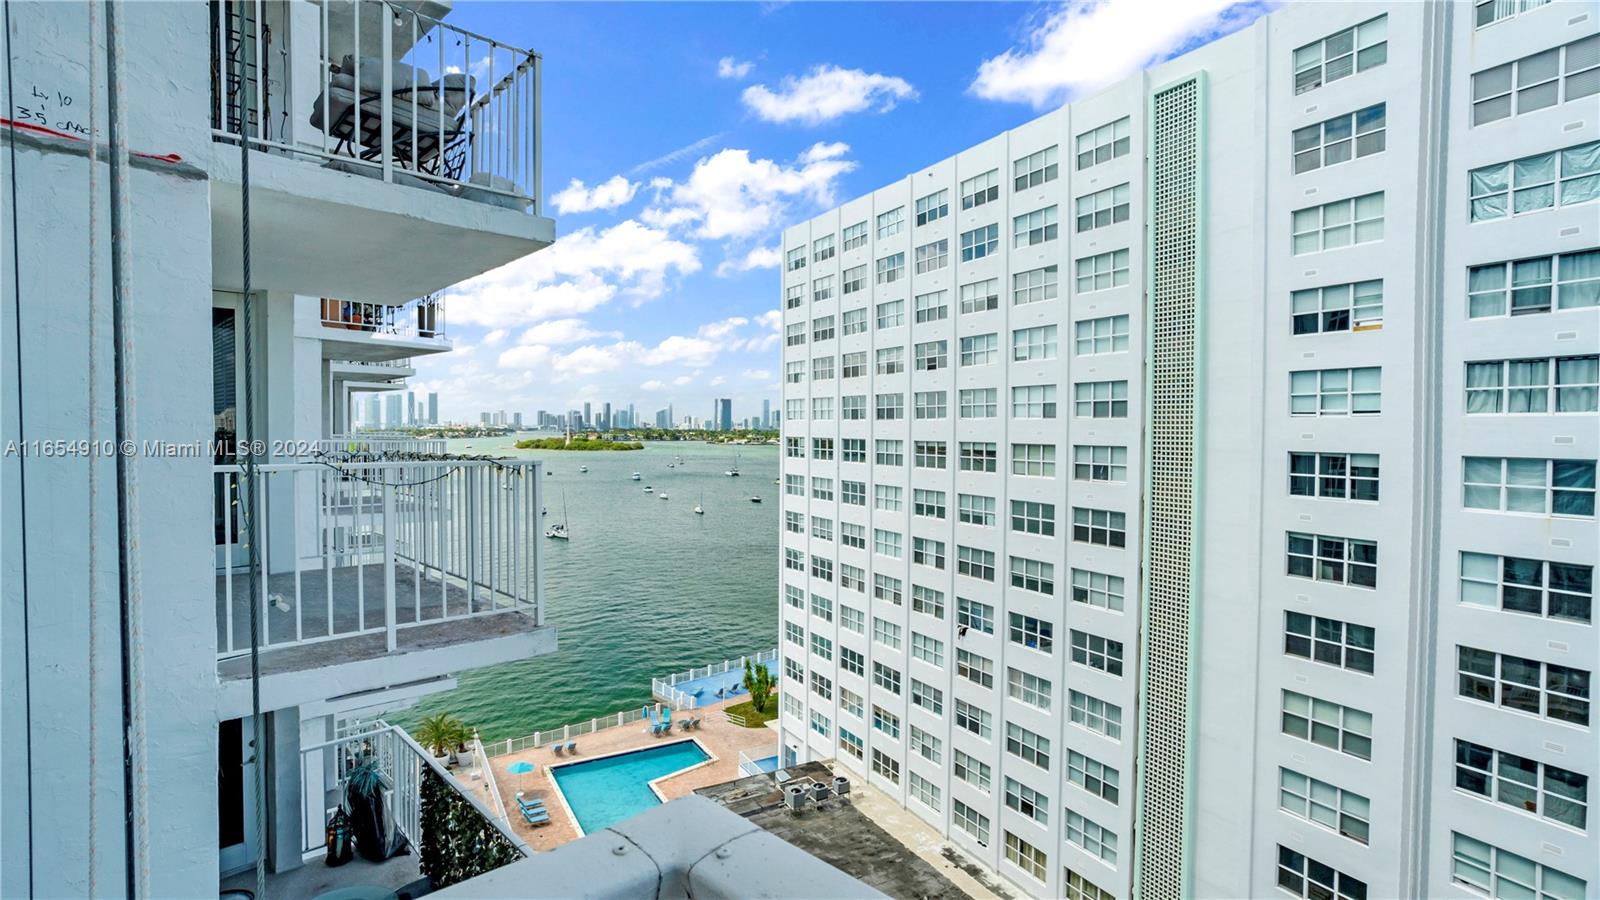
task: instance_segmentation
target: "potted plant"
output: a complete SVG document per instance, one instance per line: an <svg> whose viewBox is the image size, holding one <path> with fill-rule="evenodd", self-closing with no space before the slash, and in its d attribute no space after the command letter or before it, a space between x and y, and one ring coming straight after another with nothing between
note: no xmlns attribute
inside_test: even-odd
<svg viewBox="0 0 1600 900"><path fill-rule="evenodd" d="M442 764L450 764L452 751L464 741L461 735L466 728L461 722L448 713L441 712L424 718L419 724L414 736L419 743L428 748L436 759Z"/></svg>

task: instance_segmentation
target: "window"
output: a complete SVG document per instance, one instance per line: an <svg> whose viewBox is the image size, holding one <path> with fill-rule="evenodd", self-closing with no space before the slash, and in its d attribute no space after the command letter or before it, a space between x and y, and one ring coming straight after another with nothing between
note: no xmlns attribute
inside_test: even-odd
<svg viewBox="0 0 1600 900"><path fill-rule="evenodd" d="M879 258L875 264L875 281L879 284L889 284L900 280L905 275L905 254L902 252Z"/></svg>
<svg viewBox="0 0 1600 900"><path fill-rule="evenodd" d="M803 421L805 417L805 402L804 398L794 398L785 400L785 405L783 421L788 422Z"/></svg>
<svg viewBox="0 0 1600 900"><path fill-rule="evenodd" d="M1377 501L1379 497L1379 458L1376 454L1290 452L1289 457L1289 495L1331 499L1364 501Z"/></svg>
<svg viewBox="0 0 1600 900"><path fill-rule="evenodd" d="M874 552L880 555L898 559L902 557L901 534L881 529L874 529Z"/></svg>
<svg viewBox="0 0 1600 900"><path fill-rule="evenodd" d="M959 574L991 582L995 580L995 554L991 551L957 545L958 565L957 570Z"/></svg>
<svg viewBox="0 0 1600 900"><path fill-rule="evenodd" d="M1013 246L1017 248L1035 245L1056 239L1058 235L1057 207L1053 205L1045 208L1014 217L1013 222Z"/></svg>
<svg viewBox="0 0 1600 900"><path fill-rule="evenodd" d="M898 234L904 230L905 222L905 208L901 206L876 216L876 235L879 241Z"/></svg>
<svg viewBox="0 0 1600 900"><path fill-rule="evenodd" d="M800 646L804 646L804 628L798 623L790 621L785 621L785 639L789 642ZM796 665L790 661L790 665Z"/></svg>
<svg viewBox="0 0 1600 900"><path fill-rule="evenodd" d="M953 800L953 810L952 825L969 835L981 846L988 847L990 820L985 816L977 812L960 800Z"/></svg>
<svg viewBox="0 0 1600 900"><path fill-rule="evenodd" d="M903 605L903 585L900 579L885 574L879 573L873 576L874 585L873 594L875 599L883 600L897 606ZM899 539L899 535L892 535L897 549ZM882 534L891 534L886 531Z"/></svg>
<svg viewBox="0 0 1600 900"><path fill-rule="evenodd" d="M803 703L799 696L795 694L781 694L783 712L798 719L803 716Z"/></svg>
<svg viewBox="0 0 1600 900"><path fill-rule="evenodd" d="M799 534L804 534L804 523L805 517L803 513L794 511L785 511L786 523L786 530L792 533Z"/></svg>
<svg viewBox="0 0 1600 900"><path fill-rule="evenodd" d="M959 188L961 196L961 206L963 210L970 209L998 199L999 170L995 169L962 181Z"/></svg>
<svg viewBox="0 0 1600 900"><path fill-rule="evenodd" d="M1058 146L1054 145L1013 162L1014 190L1019 191L1025 190L1055 179L1058 174Z"/></svg>
<svg viewBox="0 0 1600 900"><path fill-rule="evenodd" d="M843 286L842 290L844 297L860 291L866 286L867 267L864 263L844 270L842 274ZM846 327L845 334L853 333Z"/></svg>
<svg viewBox="0 0 1600 900"><path fill-rule="evenodd" d="M841 235L843 242L842 250L847 251L864 246L867 241L867 223L863 221L842 229Z"/></svg>
<svg viewBox="0 0 1600 900"><path fill-rule="evenodd" d="M1048 536L1055 535L1055 508L1054 504L1020 500L1011 500L1011 530L1015 532Z"/></svg>
<svg viewBox="0 0 1600 900"><path fill-rule="evenodd" d="M895 695L901 695L901 673L879 662L873 662L873 683ZM882 620L875 620L875 632L877 623Z"/></svg>
<svg viewBox="0 0 1600 900"><path fill-rule="evenodd" d="M1286 768L1280 768L1279 808L1294 816L1321 826L1364 845L1369 842L1370 824L1370 800L1366 797Z"/></svg>
<svg viewBox="0 0 1600 900"><path fill-rule="evenodd" d="M859 351L844 354L841 358L841 377L846 379L863 377L866 373L867 355L865 351ZM856 311L862 313L864 318L865 309Z"/></svg>
<svg viewBox="0 0 1600 900"><path fill-rule="evenodd" d="M863 739L841 726L838 731L840 740L840 747L851 756L859 759L863 758L864 746Z"/></svg>
<svg viewBox="0 0 1600 900"><path fill-rule="evenodd" d="M1475 27L1481 28L1545 5L1551 0L1475 0Z"/></svg>
<svg viewBox="0 0 1600 900"><path fill-rule="evenodd" d="M993 663L989 659L962 649L957 649L956 653L957 671L958 675L984 688L988 689L993 687Z"/></svg>
<svg viewBox="0 0 1600 900"><path fill-rule="evenodd" d="M1080 233L1109 226L1129 219L1130 201L1130 185L1126 183L1080 197L1075 201L1076 231Z"/></svg>
<svg viewBox="0 0 1600 900"><path fill-rule="evenodd" d="M947 391L930 391L928 392L915 392L914 397L914 417L919 420L942 419L947 416ZM923 442L918 442L919 447Z"/></svg>
<svg viewBox="0 0 1600 900"><path fill-rule="evenodd" d="M1096 733L1104 735L1114 740L1120 740L1122 711L1120 707L1076 690L1069 690L1069 707L1070 721L1074 724Z"/></svg>
<svg viewBox="0 0 1600 900"><path fill-rule="evenodd" d="M1381 412L1381 367L1364 367L1351 369L1302 370L1290 372L1290 414L1296 416L1322 416L1373 415Z"/></svg>
<svg viewBox="0 0 1600 900"><path fill-rule="evenodd" d="M832 258L835 254L835 239L833 235L827 235L812 242L812 254L813 262L818 262Z"/></svg>
<svg viewBox="0 0 1600 900"><path fill-rule="evenodd" d="M1339 872L1332 867L1279 844L1277 856L1277 885L1296 896L1313 900L1366 900L1368 891L1366 883Z"/></svg>
<svg viewBox="0 0 1600 900"><path fill-rule="evenodd" d="M1050 622L1017 613L1009 613L1008 618L1008 640L1013 643L1048 654L1053 652L1053 626Z"/></svg>
<svg viewBox="0 0 1600 900"><path fill-rule="evenodd" d="M1600 92L1600 36L1591 36L1560 47L1552 48L1472 75L1473 126L1479 125L1516 115L1521 115Z"/></svg>
<svg viewBox="0 0 1600 900"><path fill-rule="evenodd" d="M1292 333L1298 335L1333 332L1366 331L1381 327L1383 316L1383 283L1381 279L1293 291L1291 295L1292 319Z"/></svg>
<svg viewBox="0 0 1600 900"><path fill-rule="evenodd" d="M1600 249L1472 267L1468 273L1468 314L1470 318L1547 313L1554 307L1563 311L1600 306Z"/></svg>
<svg viewBox="0 0 1600 900"><path fill-rule="evenodd" d="M1120 776L1118 770L1076 751L1068 750L1067 781L1113 804L1118 804L1120 793L1119 788Z"/></svg>
<svg viewBox="0 0 1600 900"><path fill-rule="evenodd" d="M804 682L804 669L798 662L793 659L786 656L784 660L785 676L796 681ZM803 641L796 639L794 643L803 645Z"/></svg>
<svg viewBox="0 0 1600 900"><path fill-rule="evenodd" d="M960 234L960 256L962 262L970 262L987 257L998 251L998 224L987 224Z"/></svg>
<svg viewBox="0 0 1600 900"><path fill-rule="evenodd" d="M833 602L828 598L815 594L811 594L811 614L830 623L833 619ZM819 635L813 635L813 651L831 659L831 642ZM825 652L819 645L819 640L826 645Z"/></svg>
<svg viewBox="0 0 1600 900"><path fill-rule="evenodd" d="M822 540L828 541L832 541L833 531L833 520L824 517L814 516L812 522L812 537Z"/></svg>
<svg viewBox="0 0 1600 900"><path fill-rule="evenodd" d="M1331 118L1320 123L1297 129L1292 133L1293 155L1293 172L1297 174L1382 152L1386 144L1386 104L1380 103L1360 110Z"/></svg>
<svg viewBox="0 0 1600 900"><path fill-rule="evenodd" d="M804 442L804 438L798 437L785 437L785 454L786 458L805 458L806 455Z"/></svg>
<svg viewBox="0 0 1600 900"><path fill-rule="evenodd" d="M840 543L845 546L864 550L866 546L865 535L865 526L858 523L840 522ZM857 492L856 496L863 496L865 484L857 482L841 482L845 493ZM854 505L864 505L864 496L862 502Z"/></svg>
<svg viewBox="0 0 1600 900"><path fill-rule="evenodd" d="M803 572L805 569L805 554L800 550L793 548L785 548L785 567L789 569Z"/></svg>
<svg viewBox="0 0 1600 900"><path fill-rule="evenodd" d="M917 275L932 272L945 267L948 263L948 239L941 239L915 248L914 255L914 270Z"/></svg>
<svg viewBox="0 0 1600 900"><path fill-rule="evenodd" d="M1119 576L1114 576L1087 570L1071 569L1072 587L1072 599L1077 602L1115 612L1121 612L1124 606L1125 594L1124 579Z"/></svg>
<svg viewBox="0 0 1600 900"><path fill-rule="evenodd" d="M954 702L954 719L956 726L987 740L992 736L992 713L957 698Z"/></svg>
<svg viewBox="0 0 1600 900"><path fill-rule="evenodd" d="M1049 798L1012 778L1006 777L1003 782L1004 802L1007 807L1043 825L1048 825ZM1008 845L1012 836L1008 832ZM1036 877L1043 877L1042 873Z"/></svg>
<svg viewBox="0 0 1600 900"><path fill-rule="evenodd" d="M914 321L918 323L940 321L948 318L948 292L942 290L918 295L914 299Z"/></svg>
<svg viewBox="0 0 1600 900"><path fill-rule="evenodd" d="M983 472L992 473L996 471L997 461L997 448L994 442L970 442L964 441L959 443L960 467L961 471ZM994 389L987 389L990 396L987 402L994 403ZM992 408L988 415L993 416Z"/></svg>
<svg viewBox="0 0 1600 900"><path fill-rule="evenodd" d="M1600 408L1600 355L1470 362L1466 366L1466 410L1467 414L1593 413Z"/></svg>
<svg viewBox="0 0 1600 900"><path fill-rule="evenodd" d="M1584 670L1461 646L1458 650L1457 674L1459 696L1561 721L1587 726L1589 721L1590 672Z"/></svg>
<svg viewBox="0 0 1600 900"><path fill-rule="evenodd" d="M812 492L813 499L828 501L833 500L833 479L824 477L813 476L811 480Z"/></svg>
<svg viewBox="0 0 1600 900"><path fill-rule="evenodd" d="M1094 884L1078 873L1070 869L1064 869L1066 900L1115 900L1114 894Z"/></svg>
<svg viewBox="0 0 1600 900"><path fill-rule="evenodd" d="M1527 897L1542 900L1576 900L1587 895L1585 882L1558 870L1459 833L1452 832L1453 852L1452 879L1495 898ZM1487 6L1512 6L1517 0L1486 0L1478 6L1480 13ZM1519 0L1529 6L1541 5L1549 0Z"/></svg>
<svg viewBox="0 0 1600 900"><path fill-rule="evenodd" d="M912 563L929 566L941 570L945 568L945 546L944 542L926 538L914 537Z"/></svg>
<svg viewBox="0 0 1600 900"><path fill-rule="evenodd" d="M973 629L983 633L990 634L994 633L994 608L990 605L958 597L957 625L963 629Z"/></svg>
<svg viewBox="0 0 1600 900"><path fill-rule="evenodd" d="M1074 384L1074 416L1081 418L1126 418L1128 413L1128 382L1124 380L1114 381L1081 382Z"/></svg>
<svg viewBox="0 0 1600 900"><path fill-rule="evenodd" d="M1046 385L1017 386L1012 388L1012 415L1016 418L1056 418L1056 387L1053 383Z"/></svg>
<svg viewBox="0 0 1600 900"><path fill-rule="evenodd" d="M813 554L812 558L811 571L812 576L824 581L833 581L833 561Z"/></svg>
<svg viewBox="0 0 1600 900"><path fill-rule="evenodd" d="M865 486L863 482L843 480L840 483L840 502L846 505L865 506Z"/></svg>
<svg viewBox="0 0 1600 900"><path fill-rule="evenodd" d="M991 789L991 768L986 764L957 749L953 753L952 771L956 778L977 788L986 793Z"/></svg>
<svg viewBox="0 0 1600 900"><path fill-rule="evenodd" d="M803 247L793 248L787 251L787 270L792 271L803 269L806 265L806 248L802 246Z"/></svg>
<svg viewBox="0 0 1600 900"><path fill-rule="evenodd" d="M864 677L865 671L864 667L865 661L863 655L847 647L841 646L840 651L841 666L846 671L859 677ZM841 622L849 621L852 617L847 614L854 611L849 608L841 606ZM856 613L855 617L859 620L860 613Z"/></svg>
<svg viewBox="0 0 1600 900"><path fill-rule="evenodd" d="M902 630L900 626L874 616L873 623L873 637L874 641L896 650L900 650L902 643ZM898 683L896 679L894 691L898 694Z"/></svg>
<svg viewBox="0 0 1600 900"><path fill-rule="evenodd" d="M1384 64L1387 59L1387 22L1384 14L1296 49L1293 56L1295 94L1305 93L1323 85Z"/></svg>
<svg viewBox="0 0 1600 900"><path fill-rule="evenodd" d="M1462 603L1506 611L1586 623L1591 622L1594 592L1594 567L1589 565L1529 559L1463 551L1460 562L1460 599Z"/></svg>
<svg viewBox="0 0 1600 900"><path fill-rule="evenodd" d="M991 333L960 338L960 363L963 367L993 364L997 360L998 334Z"/></svg>
<svg viewBox="0 0 1600 900"><path fill-rule="evenodd" d="M806 342L806 333L807 323L802 321L786 325L785 332L785 340L786 346L793 346L804 345Z"/></svg>
<svg viewBox="0 0 1600 900"><path fill-rule="evenodd" d="M815 420L831 420L833 417L833 398L829 397L815 397L812 401L812 418Z"/></svg>
<svg viewBox="0 0 1600 900"><path fill-rule="evenodd" d="M1559 516L1591 517L1595 515L1596 465L1594 460L1466 457L1464 461L1463 482L1463 508Z"/></svg>
<svg viewBox="0 0 1600 900"><path fill-rule="evenodd" d="M1046 595L1054 595L1054 564L1018 557L1010 557L1011 583L1013 587ZM1053 534L1053 520L1050 524Z"/></svg>
<svg viewBox="0 0 1600 900"><path fill-rule="evenodd" d="M1368 712L1286 690L1282 694L1281 730L1285 734L1365 760L1371 760L1372 742L1372 715Z"/></svg>
<svg viewBox="0 0 1600 900"><path fill-rule="evenodd" d="M785 475L785 493L789 495L800 496L805 496L804 475Z"/></svg>
<svg viewBox="0 0 1600 900"><path fill-rule="evenodd" d="M1012 277L1013 305L1022 305L1054 299L1058 297L1058 268L1055 264L1043 267L1016 273Z"/></svg>
<svg viewBox="0 0 1600 900"><path fill-rule="evenodd" d="M860 695L841 686L839 690L839 697L841 709L847 714L859 719L864 718L864 700Z"/></svg>
<svg viewBox="0 0 1600 900"><path fill-rule="evenodd" d="M1600 141L1472 170L1470 175L1471 222L1480 222L1592 201L1600 196Z"/></svg>
<svg viewBox="0 0 1600 900"><path fill-rule="evenodd" d="M945 443L940 441L916 441L913 446L914 452L913 461L914 467L942 470L947 468L947 447ZM939 403L942 416L942 396Z"/></svg>
<svg viewBox="0 0 1600 900"><path fill-rule="evenodd" d="M1056 445L1040 444L1011 444L1012 474L1036 477L1055 477Z"/></svg>
<svg viewBox="0 0 1600 900"><path fill-rule="evenodd" d="M1050 680L1013 668L1007 668L1007 692L1010 697L1028 705L1048 711L1051 700L1052 686Z"/></svg>
<svg viewBox="0 0 1600 900"><path fill-rule="evenodd" d="M1455 742L1455 786L1459 789L1582 830L1587 825L1587 776L1565 769L1457 738Z"/></svg>
<svg viewBox="0 0 1600 900"><path fill-rule="evenodd" d="M913 771L908 773L910 796L930 809L936 811L940 810L940 790L929 781Z"/></svg>
<svg viewBox="0 0 1600 900"><path fill-rule="evenodd" d="M1373 674L1375 654L1375 633L1373 628L1286 610L1285 623L1284 652L1290 655L1367 674Z"/></svg>
<svg viewBox="0 0 1600 900"><path fill-rule="evenodd" d="M1057 357L1057 325L1047 325L1013 330L1013 361L1051 360Z"/></svg>
<svg viewBox="0 0 1600 900"><path fill-rule="evenodd" d="M892 393L890 394L876 394L875 399L875 419L882 421L899 420L904 419L904 395L900 393Z"/></svg>
<svg viewBox="0 0 1600 900"><path fill-rule="evenodd" d="M1077 259L1075 263L1076 289L1079 294L1111 289L1129 284L1129 250L1122 249Z"/></svg>
<svg viewBox="0 0 1600 900"><path fill-rule="evenodd" d="M1067 819L1065 837L1066 841L1081 848L1111 865L1115 866L1117 859L1117 834L1112 830L1102 826L1068 808L1066 812Z"/></svg>
<svg viewBox="0 0 1600 900"><path fill-rule="evenodd" d="M814 670L811 673L810 684L811 690L826 700L831 700L833 688L831 680ZM818 635L813 635L813 652L819 647ZM831 650L829 650L826 658L831 658ZM821 641L827 641L824 637Z"/></svg>
<svg viewBox="0 0 1600 900"><path fill-rule="evenodd" d="M793 585L785 585L785 593L786 603L793 608L800 609L804 609L804 591L800 588Z"/></svg>
<svg viewBox="0 0 1600 900"><path fill-rule="evenodd" d="M1123 668L1123 646L1122 642L1109 639L1073 628L1070 633L1072 662L1100 671L1115 677L1121 677Z"/></svg>
<svg viewBox="0 0 1600 900"><path fill-rule="evenodd" d="M986 388L985 389L959 390L959 414L961 418L993 418L997 416L997 388Z"/></svg>
<svg viewBox="0 0 1600 900"><path fill-rule="evenodd" d="M899 467L904 465L903 448L903 442L898 440L891 440L877 439L875 443L875 461L877 465L894 466Z"/></svg>
<svg viewBox="0 0 1600 900"><path fill-rule="evenodd" d="M1074 445L1073 450L1074 459L1073 476L1075 480L1109 482L1127 482L1127 448L1122 446L1098 445Z"/></svg>
<svg viewBox="0 0 1600 900"><path fill-rule="evenodd" d="M810 718L810 724L813 731L825 737L831 736L831 723L827 716L818 711L812 711Z"/></svg>
<svg viewBox="0 0 1600 900"><path fill-rule="evenodd" d="M857 634L865 634L865 612L842 604L839 606L841 628ZM844 660L850 652L845 648L841 648L841 659ZM863 675L864 671L857 669L854 674Z"/></svg>
<svg viewBox="0 0 1600 900"><path fill-rule="evenodd" d="M1126 351L1129 346L1129 315L1118 315L1078 321L1075 325L1075 351L1077 355L1092 355Z"/></svg>
<svg viewBox="0 0 1600 900"><path fill-rule="evenodd" d="M936 667L942 668L944 663L944 646L943 642L923 634L912 632L911 653L913 657L928 663Z"/></svg>
<svg viewBox="0 0 1600 900"><path fill-rule="evenodd" d="M1080 507L1073 507L1072 541L1120 548L1126 546L1126 529L1125 514L1121 512Z"/></svg>
<svg viewBox="0 0 1600 900"><path fill-rule="evenodd" d="M918 585L913 585L911 610L942 620L945 616L945 597L943 592L930 588Z"/></svg>
<svg viewBox="0 0 1600 900"><path fill-rule="evenodd" d="M1292 243L1294 255L1312 253L1381 240L1384 232L1384 193L1377 192L1349 199L1340 200L1295 211L1292 216Z"/></svg>
<svg viewBox="0 0 1600 900"><path fill-rule="evenodd" d="M1079 171L1130 153L1130 117L1124 117L1115 121L1083 133L1076 136L1076 167Z"/></svg>
<svg viewBox="0 0 1600 900"><path fill-rule="evenodd" d="M994 278L962 285L959 289L960 299L960 313L967 314L998 309L999 280Z"/></svg>
<svg viewBox="0 0 1600 900"><path fill-rule="evenodd" d="M845 395L840 398L840 418L847 421L861 421L866 419L866 395ZM845 461L864 461L864 452L862 459L852 460L847 452ZM847 443L853 439L845 439Z"/></svg>
<svg viewBox="0 0 1600 900"><path fill-rule="evenodd" d="M944 217L948 214L948 190L940 190L933 194L917 199L915 203L915 222L916 226L922 226Z"/></svg>
<svg viewBox="0 0 1600 900"><path fill-rule="evenodd" d="M1377 548L1374 541L1292 532L1287 532L1286 571L1289 576L1369 588L1376 588Z"/></svg>
<svg viewBox="0 0 1600 900"><path fill-rule="evenodd" d="M876 322L879 329L893 328L903 325L905 321L904 312L905 303L902 299L880 303L876 306ZM893 348L896 354L903 352L901 348ZM878 353L881 358L886 351L881 348Z"/></svg>
<svg viewBox="0 0 1600 900"><path fill-rule="evenodd" d="M874 748L872 752L872 771L895 785L899 783L900 769L900 762L879 749Z"/></svg>
<svg viewBox="0 0 1600 900"><path fill-rule="evenodd" d="M944 491L924 489L914 489L913 494L913 514L917 516L939 519L945 518L946 512L946 496Z"/></svg>
<svg viewBox="0 0 1600 900"><path fill-rule="evenodd" d="M840 573L839 582L841 589L854 591L858 593L865 593L865 571L861 568L840 562ZM859 528L861 526L851 526L847 523L841 523L841 528L846 530L852 527ZM864 535L861 539L861 543L864 549Z"/></svg>
<svg viewBox="0 0 1600 900"><path fill-rule="evenodd" d="M812 363L812 380L832 380L834 376L835 364L835 358L831 356L813 358Z"/></svg>
<svg viewBox="0 0 1600 900"><path fill-rule="evenodd" d="M868 310L865 308L843 311L840 317L842 335L846 336L864 333L868 330ZM855 356L864 356L864 354L845 354L846 361ZM846 377L850 377L847 372Z"/></svg>

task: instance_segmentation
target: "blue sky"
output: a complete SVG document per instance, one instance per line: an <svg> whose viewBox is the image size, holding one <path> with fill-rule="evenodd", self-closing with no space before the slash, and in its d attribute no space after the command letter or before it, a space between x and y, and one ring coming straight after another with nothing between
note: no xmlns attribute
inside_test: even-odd
<svg viewBox="0 0 1600 900"><path fill-rule="evenodd" d="M457 3L451 23L543 54L545 212L557 221L556 245L454 288L447 315L456 351L419 361L414 390L439 392L444 418L475 421L480 410L561 411L589 402L635 403L643 417L672 402L678 415L708 416L713 396L733 397L735 418L758 413L762 398L778 400L778 235L782 227L875 188L1133 72L1242 26L1264 12L1266 3L1223 0L1091 0L1065 3Z"/></svg>

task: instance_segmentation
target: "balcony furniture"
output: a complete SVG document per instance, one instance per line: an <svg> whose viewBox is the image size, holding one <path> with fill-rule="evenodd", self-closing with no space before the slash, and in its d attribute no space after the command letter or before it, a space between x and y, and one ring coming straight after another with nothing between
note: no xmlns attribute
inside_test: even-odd
<svg viewBox="0 0 1600 900"><path fill-rule="evenodd" d="M525 811L543 811L545 802L541 799L526 800L520 791L515 798L520 808Z"/></svg>
<svg viewBox="0 0 1600 900"><path fill-rule="evenodd" d="M527 808L522 808L521 813L525 821L532 826L540 826L549 824L550 818L547 811L543 810L531 810Z"/></svg>
<svg viewBox="0 0 1600 900"><path fill-rule="evenodd" d="M563 744L558 742L552 746L555 755L559 757L564 755L563 750Z"/></svg>
<svg viewBox="0 0 1600 900"><path fill-rule="evenodd" d="M570 755L576 755L577 750L576 741L569 741L566 745L566 752Z"/></svg>
<svg viewBox="0 0 1600 900"><path fill-rule="evenodd" d="M391 116L388 124L392 152L400 167L460 181L467 157L465 141L468 107L474 95L475 81L463 73L447 74L434 82L425 70L394 61L391 76ZM327 90L314 101L309 124L324 131L338 142L333 153L371 161L381 159L384 129L381 62L372 57L363 57L358 65L348 54L338 66L330 66ZM356 96L358 72L360 89L359 104Z"/></svg>

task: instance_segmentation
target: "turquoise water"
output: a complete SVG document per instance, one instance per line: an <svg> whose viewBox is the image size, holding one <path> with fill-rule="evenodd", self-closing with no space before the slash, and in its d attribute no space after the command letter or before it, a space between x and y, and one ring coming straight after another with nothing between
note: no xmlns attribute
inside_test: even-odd
<svg viewBox="0 0 1600 900"><path fill-rule="evenodd" d="M553 767L551 771L578 823L587 835L660 804L660 800L648 785L650 781L687 768L711 758L693 739L580 763Z"/></svg>
<svg viewBox="0 0 1600 900"><path fill-rule="evenodd" d="M722 473L733 464L736 447L684 442L650 443L644 450L628 452L515 451L511 437L451 441L449 451L540 458L552 474L543 478L548 525L561 520L564 503L572 540L566 542L544 539L546 621L558 628L560 649L556 654L460 673L456 690L425 698L418 706L385 717L391 722L412 728L423 715L446 710L479 730L486 743L639 707L650 700L650 678L771 649L777 633L779 500L777 447L739 447L741 478L728 478ZM670 496L666 502L641 492L646 483ZM691 514L703 491L705 516ZM681 456L684 465L668 469L666 464ZM750 504L750 495L762 496L763 504ZM633 471L641 472L641 482L629 480Z"/></svg>

